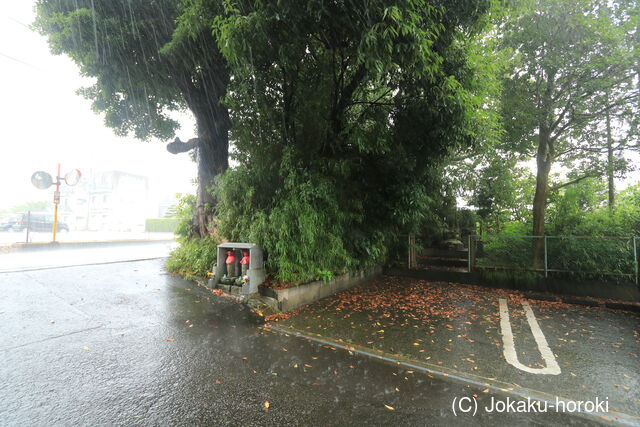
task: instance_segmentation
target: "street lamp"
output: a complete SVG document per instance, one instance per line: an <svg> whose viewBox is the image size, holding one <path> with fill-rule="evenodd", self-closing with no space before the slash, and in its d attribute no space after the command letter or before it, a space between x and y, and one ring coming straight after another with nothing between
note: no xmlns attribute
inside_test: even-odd
<svg viewBox="0 0 640 427"><path fill-rule="evenodd" d="M43 171L38 171L33 174L31 178L31 181L34 186L39 189L47 189L54 184L57 186L54 192L54 212L53 235L53 242L56 242L56 237L58 217L58 207L60 200L60 191L61 179L64 179L64 181L67 185L72 186L76 185L79 181L81 177L81 173L77 168L69 172L63 177L60 176L61 172L61 166L59 163L55 183L50 174Z"/></svg>

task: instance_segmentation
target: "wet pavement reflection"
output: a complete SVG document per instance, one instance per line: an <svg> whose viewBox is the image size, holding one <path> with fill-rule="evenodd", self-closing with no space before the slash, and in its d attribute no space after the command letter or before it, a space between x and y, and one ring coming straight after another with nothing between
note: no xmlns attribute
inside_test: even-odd
<svg viewBox="0 0 640 427"><path fill-rule="evenodd" d="M454 417L452 399L477 394L480 406L490 405L489 396L464 384L436 378L301 339L266 331L256 324L243 306L216 296L191 283L165 273L162 260L145 261L0 274L0 353L4 359L0 369L0 425L74 425L78 424L157 425L227 424L232 425L431 425L455 423L461 425L584 424L586 420L561 414L485 414Z"/></svg>

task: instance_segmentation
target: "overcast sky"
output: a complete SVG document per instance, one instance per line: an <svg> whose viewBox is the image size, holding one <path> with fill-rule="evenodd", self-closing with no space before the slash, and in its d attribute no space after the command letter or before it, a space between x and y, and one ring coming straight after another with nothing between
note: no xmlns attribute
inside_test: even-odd
<svg viewBox="0 0 640 427"><path fill-rule="evenodd" d="M46 39L28 28L34 19L34 0L4 0L0 5L0 209L33 200L52 200L52 190L36 190L30 182L31 174L38 169L54 174L58 161L62 164L63 173L71 169L90 170L119 170L149 177L153 199L158 200L173 196L177 192L195 192L191 182L196 175L196 167L187 154L173 155L167 152L164 143L158 141L142 142L132 138L120 138L104 126L102 117L91 111L90 102L75 94L77 89L91 84L91 80L80 77L77 67L69 58L50 54ZM177 132L183 140L194 137L194 126L190 116L181 119L182 129Z"/></svg>

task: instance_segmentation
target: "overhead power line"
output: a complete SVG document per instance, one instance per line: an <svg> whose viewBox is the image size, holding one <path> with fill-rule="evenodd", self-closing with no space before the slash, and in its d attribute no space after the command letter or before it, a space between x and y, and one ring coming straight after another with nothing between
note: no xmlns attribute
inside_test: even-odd
<svg viewBox="0 0 640 427"><path fill-rule="evenodd" d="M2 56L9 59L19 63L35 69L39 71L41 71L42 70L38 67L34 65L29 63L13 57L4 53L0 52L0 56Z"/></svg>
<svg viewBox="0 0 640 427"><path fill-rule="evenodd" d="M12 17L8 16L6 18L26 28L31 31L32 31L32 29L29 25L25 24L22 22Z"/></svg>

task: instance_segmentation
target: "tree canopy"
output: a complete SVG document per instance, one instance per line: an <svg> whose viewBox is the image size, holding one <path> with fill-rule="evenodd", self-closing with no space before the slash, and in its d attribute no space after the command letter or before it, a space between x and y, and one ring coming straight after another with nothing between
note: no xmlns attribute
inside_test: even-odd
<svg viewBox="0 0 640 427"><path fill-rule="evenodd" d="M196 149L199 186L194 209L199 237L257 242L266 249L268 267L281 280L298 282L387 261L404 234L430 230L455 218L455 189L463 193L479 215L467 212L470 225L477 219L494 231L531 229L533 235L544 235L546 218L553 220L552 231L578 230L584 211L600 212L603 185L593 178L606 176L611 219L617 218L614 181L632 167L625 151L638 148L639 27L637 1L555 0L521 0L501 9L493 0L471 2L464 0L265 1L243 0L38 0L36 27L48 37L53 52L68 54L95 83L80 91L118 134L171 140L177 127L171 113L189 109L197 119L197 137L185 142L176 140L166 147L173 153ZM537 163L535 180L522 163L532 159ZM621 209L629 214L629 195L622 192ZM541 266L541 246L534 249L534 267ZM228 156L236 162L229 170Z"/></svg>
<svg viewBox="0 0 640 427"><path fill-rule="evenodd" d="M258 241L268 250L270 266L282 280L307 280L385 260L390 246L403 233L417 230L437 207L444 157L456 148L477 143L476 129L481 126L481 100L475 96L483 78L470 58L471 42L480 30L490 2L443 1L436 4L420 0L393 2L375 0L363 2L286 1L274 2L228 1L225 17L215 21L216 34L234 77L226 100L233 122L232 134L239 166L223 176L219 208L221 232L233 240Z"/></svg>
<svg viewBox="0 0 640 427"><path fill-rule="evenodd" d="M536 159L537 169L536 190L533 203L533 235L544 235L545 211L549 191L602 173L598 156L604 143L589 132L595 123L602 122L607 113L612 113L631 103L638 94L633 90L633 79L635 72L634 51L626 41L626 23L618 21L606 3L590 0L565 1L561 0L532 0L521 2L507 21L503 41L512 53L510 74L504 79L504 94L502 104L505 128L513 150L528 154ZM548 181L552 166L556 161L573 168L568 181L554 186ZM542 240L537 238L534 265L538 267L542 264Z"/></svg>
<svg viewBox="0 0 640 427"><path fill-rule="evenodd" d="M229 76L226 63L219 50L208 24L219 9L218 2L209 2L205 14L199 16L189 15L185 2L169 0L40 0L36 3L37 17L35 25L48 38L52 51L57 54L65 54L75 61L83 75L95 78L95 84L79 91L85 97L91 100L94 111L104 114L105 124L119 135L132 135L144 140L154 137L166 140L173 137L178 125L171 115L175 111L191 110L196 120L198 136L187 148L197 148L199 190L198 195L198 222L200 234L206 233L207 217L204 204L213 202L208 189L212 186L214 177L228 168L228 129L230 125L227 110L220 101L225 94ZM184 151L178 144L168 146L172 152Z"/></svg>

